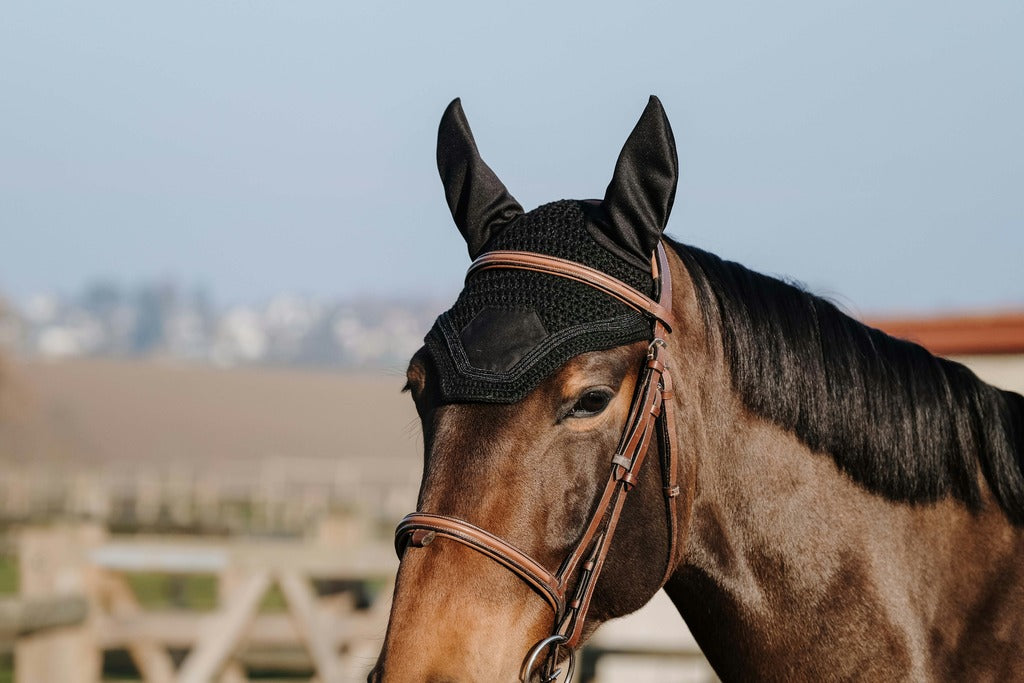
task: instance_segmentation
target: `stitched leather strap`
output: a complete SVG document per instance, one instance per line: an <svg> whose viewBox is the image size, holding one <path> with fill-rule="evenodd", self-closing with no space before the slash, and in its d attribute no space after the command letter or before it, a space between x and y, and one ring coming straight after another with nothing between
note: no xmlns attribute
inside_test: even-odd
<svg viewBox="0 0 1024 683"><path fill-rule="evenodd" d="M400 558L404 553L406 546L406 536L410 537L410 546L423 547L433 541L432 537L424 543L422 539L417 543L409 533L415 530L427 530L464 544L492 558L516 573L540 593L557 613L561 611L564 600L564 590L560 585L557 577L516 547L487 531L467 522L441 515L426 513L413 513L403 518L396 530L396 549Z"/></svg>
<svg viewBox="0 0 1024 683"><path fill-rule="evenodd" d="M497 268L509 268L526 270L558 276L587 284L620 300L639 312L661 321L670 331L672 327L671 299L666 307L623 282L600 271L572 261L550 256L521 251L500 250L488 252L478 257L471 265L467 272L466 279L481 270Z"/></svg>

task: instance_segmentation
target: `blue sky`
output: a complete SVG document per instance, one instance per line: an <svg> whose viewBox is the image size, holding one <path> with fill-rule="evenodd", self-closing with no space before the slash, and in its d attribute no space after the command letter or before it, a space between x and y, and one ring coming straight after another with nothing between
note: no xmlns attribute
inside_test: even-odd
<svg viewBox="0 0 1024 683"><path fill-rule="evenodd" d="M433 160L437 120L450 98L460 95L485 157L525 207L564 197L601 197L618 152L651 92L661 96L674 126L683 172L669 234L765 272L797 279L856 313L1024 307L1024 4L1017 2L634 2L538 3L136 2L51 3L5 2L0 21L0 291L17 299L46 289L69 292L100 276L130 283L156 278L207 286L220 301L255 301L280 291L335 297L353 294L442 294L457 291L468 257L447 212Z"/></svg>

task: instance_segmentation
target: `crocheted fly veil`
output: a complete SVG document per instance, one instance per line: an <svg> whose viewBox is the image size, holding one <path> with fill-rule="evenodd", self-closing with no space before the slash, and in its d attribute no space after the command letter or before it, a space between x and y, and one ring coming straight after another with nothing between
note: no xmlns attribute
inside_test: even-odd
<svg viewBox="0 0 1024 683"><path fill-rule="evenodd" d="M678 174L676 151L669 124L659 101L653 96L622 151L603 201L561 200L525 212L480 157L458 98L450 104L440 122L437 162L453 217L466 240L471 258L496 249L524 251L563 258L601 271L651 297L655 294L650 262L652 254L662 234L672 206ZM651 324L643 315L618 300L586 284L552 275L524 270L496 268L473 272L453 307L440 316L424 340L438 371L442 396L447 401L511 403L522 399L546 377L575 355L649 339Z"/></svg>

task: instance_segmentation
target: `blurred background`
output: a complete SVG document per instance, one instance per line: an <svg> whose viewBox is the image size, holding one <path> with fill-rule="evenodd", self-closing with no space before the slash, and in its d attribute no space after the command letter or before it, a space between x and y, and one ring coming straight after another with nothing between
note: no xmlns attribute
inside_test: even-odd
<svg viewBox="0 0 1024 683"><path fill-rule="evenodd" d="M415 507L422 445L411 401L400 393L406 360L457 293L469 258L448 213L433 162L437 120L451 98L461 96L484 157L526 208L562 197L601 197L622 144L651 92L660 96L673 123L683 171L669 234L752 268L804 283L856 316L965 361L995 385L1024 391L1024 71L1024 7L1018 3L805 2L476 3L186 2L163 6L126 2L8 2L0 13L0 682L321 680L362 681L381 644L395 567L390 537L395 521ZM607 625L584 655L579 678L588 681L703 681L712 677L678 616L661 596L642 614Z"/></svg>

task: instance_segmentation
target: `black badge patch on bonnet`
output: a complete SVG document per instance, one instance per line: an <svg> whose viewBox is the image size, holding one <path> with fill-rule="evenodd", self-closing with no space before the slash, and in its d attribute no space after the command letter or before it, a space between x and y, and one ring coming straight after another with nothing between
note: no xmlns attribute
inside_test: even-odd
<svg viewBox="0 0 1024 683"><path fill-rule="evenodd" d="M460 340L472 367L498 372L507 371L528 352L548 336L547 331L535 310L511 310L488 306L481 310L461 331Z"/></svg>
<svg viewBox="0 0 1024 683"><path fill-rule="evenodd" d="M474 259L484 252L501 250L524 251L566 259L599 270L650 297L655 293L650 260L664 230L674 198L678 176L678 163L671 128L659 101L653 96L621 151L603 201L563 200L547 204L526 213L480 156L459 100L453 100L443 115L438 134L437 163L451 213ZM513 403L521 399L573 356L649 339L651 332L650 320L621 301L585 283L553 275L520 269L490 268L473 272L453 307L440 316L424 340L437 369L443 400L453 402Z"/></svg>
<svg viewBox="0 0 1024 683"><path fill-rule="evenodd" d="M650 323L644 316L614 298L585 284L556 276L516 269L491 269L473 273L454 306L440 316L425 339L437 367L444 400L511 403L520 400L552 372L581 352L604 350L650 337ZM654 285L650 272L637 268L598 244L589 231L583 202L565 200L543 206L519 217L487 244L486 250L521 250L564 258L601 270L650 296Z"/></svg>

